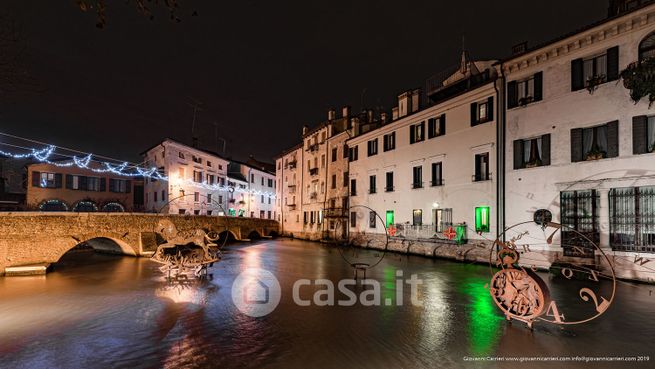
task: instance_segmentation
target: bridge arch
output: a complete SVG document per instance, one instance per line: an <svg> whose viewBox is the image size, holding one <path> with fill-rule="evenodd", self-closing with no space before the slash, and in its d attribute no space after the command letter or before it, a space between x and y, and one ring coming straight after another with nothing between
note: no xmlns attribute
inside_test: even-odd
<svg viewBox="0 0 655 369"><path fill-rule="evenodd" d="M219 233L219 240L222 242L227 236L227 241L235 240L239 240L240 239L233 231L229 230L225 230Z"/></svg>
<svg viewBox="0 0 655 369"><path fill-rule="evenodd" d="M253 228L248 234L247 238L252 240L261 239L262 237L262 236L258 230L254 230Z"/></svg>
<svg viewBox="0 0 655 369"><path fill-rule="evenodd" d="M119 235L100 233L101 234L86 235L82 237L77 237L73 238L61 249L56 257L55 262L59 261L64 255L76 247L83 244L87 245L97 252L109 253L123 255L136 256L135 250L125 241L121 239Z"/></svg>

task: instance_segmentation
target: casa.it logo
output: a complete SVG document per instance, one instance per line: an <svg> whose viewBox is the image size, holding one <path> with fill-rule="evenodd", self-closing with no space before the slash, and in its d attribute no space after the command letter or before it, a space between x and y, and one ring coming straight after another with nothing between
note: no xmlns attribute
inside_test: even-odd
<svg viewBox="0 0 655 369"><path fill-rule="evenodd" d="M280 301L281 297L281 290L279 282L273 274L267 270L256 268L249 268L239 274L232 285L232 300L238 310L247 315L253 317L261 317L270 313L276 308Z"/></svg>

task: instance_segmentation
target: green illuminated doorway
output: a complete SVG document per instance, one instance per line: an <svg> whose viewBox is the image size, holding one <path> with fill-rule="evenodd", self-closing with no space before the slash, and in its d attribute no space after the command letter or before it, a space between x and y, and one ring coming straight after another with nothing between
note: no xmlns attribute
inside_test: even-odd
<svg viewBox="0 0 655 369"><path fill-rule="evenodd" d="M386 211L386 226L389 227L395 224L394 219L394 211L390 210Z"/></svg>

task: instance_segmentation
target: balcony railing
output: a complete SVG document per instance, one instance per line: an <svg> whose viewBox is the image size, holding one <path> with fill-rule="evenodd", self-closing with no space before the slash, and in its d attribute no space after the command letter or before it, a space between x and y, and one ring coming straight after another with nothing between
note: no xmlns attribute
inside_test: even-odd
<svg viewBox="0 0 655 369"><path fill-rule="evenodd" d="M317 168L310 168L309 170L309 174L313 176L316 175L318 175L319 170L318 166Z"/></svg>
<svg viewBox="0 0 655 369"><path fill-rule="evenodd" d="M328 208L326 209L325 210L325 217L328 218L346 218L348 217L347 213L347 209L341 208Z"/></svg>
<svg viewBox="0 0 655 369"><path fill-rule="evenodd" d="M453 240L449 240L448 237L443 234L443 232L437 232L434 224L427 224L417 225L409 224L405 223L405 224L400 223L393 225L394 229L393 237L400 237L410 239L433 239L441 241L447 241L456 242ZM453 225L451 223L445 227Z"/></svg>
<svg viewBox="0 0 655 369"><path fill-rule="evenodd" d="M475 182L487 181L491 180L491 173L480 173L472 175L472 181Z"/></svg>

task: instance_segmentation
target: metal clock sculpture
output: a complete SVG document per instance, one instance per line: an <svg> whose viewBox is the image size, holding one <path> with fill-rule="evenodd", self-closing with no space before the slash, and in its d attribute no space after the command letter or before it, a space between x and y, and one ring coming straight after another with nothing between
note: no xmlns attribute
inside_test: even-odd
<svg viewBox="0 0 655 369"><path fill-rule="evenodd" d="M531 329L535 320L564 325L578 324L590 321L602 315L610 306L614 299L616 288L616 279L611 261L596 244L582 234L559 224L551 222L552 216L548 210L535 212L534 221L522 222L509 227L496 239L490 251L490 265L492 277L488 287L494 302L505 315L507 319L525 322ZM584 247L593 246L600 257L598 264L583 263L577 258L559 258L550 268L553 277L546 283L537 271L544 261L536 256L541 254L530 249L552 244L554 239L562 239L557 236L563 229L576 234L571 240L585 243ZM583 245L567 244L566 247L579 248Z"/></svg>

